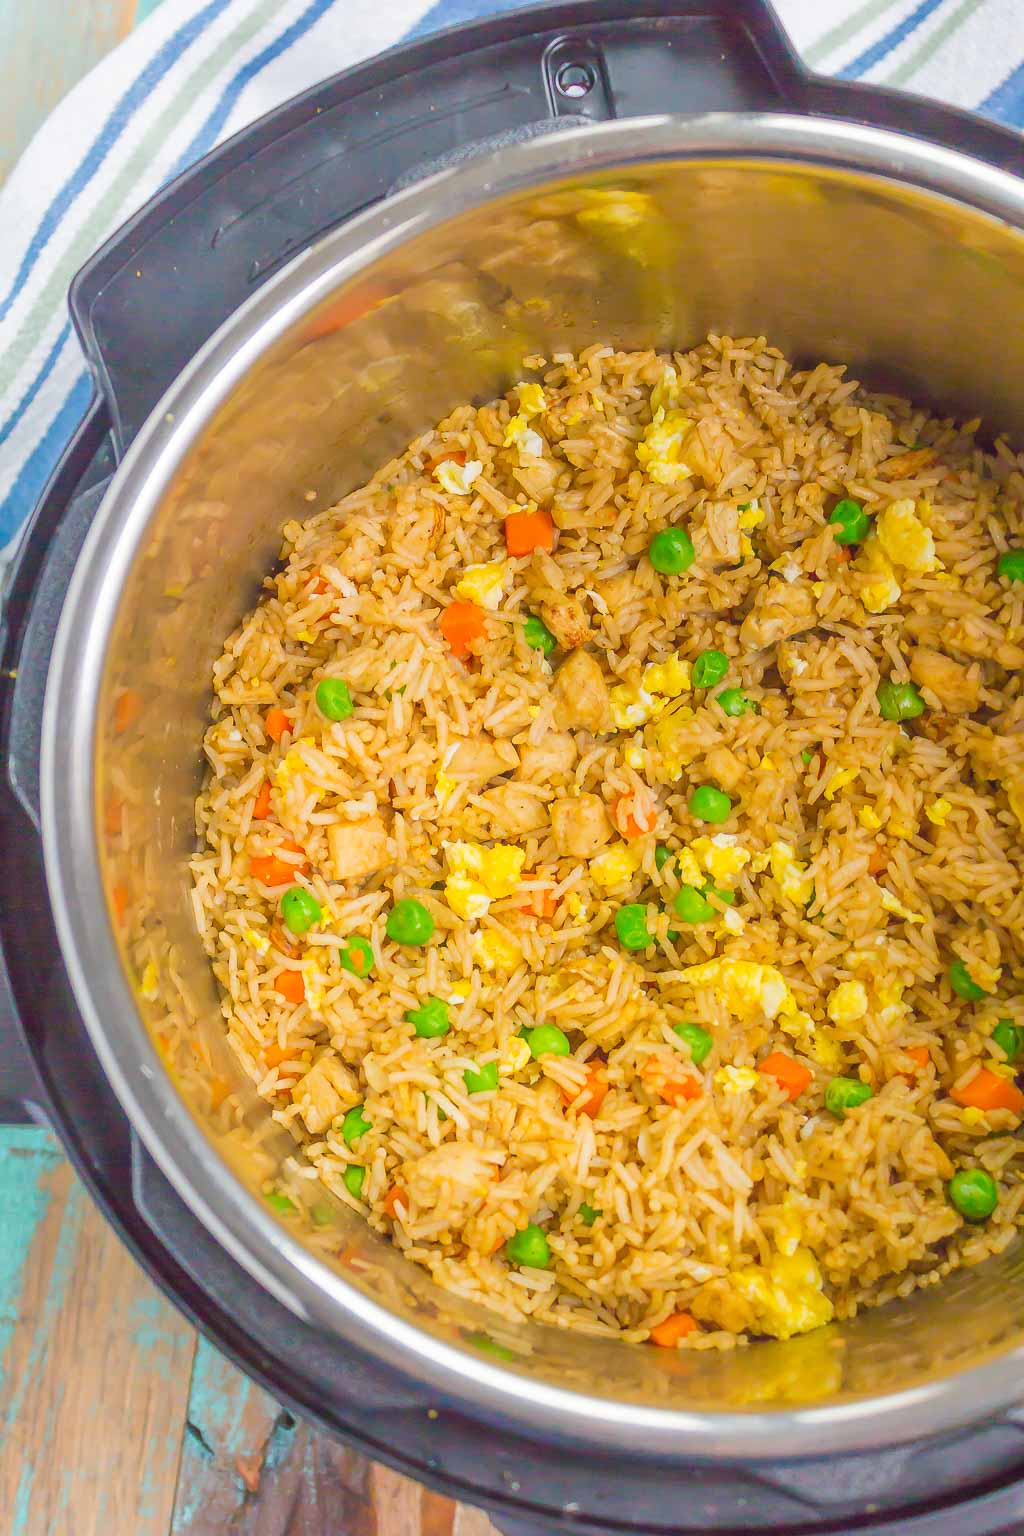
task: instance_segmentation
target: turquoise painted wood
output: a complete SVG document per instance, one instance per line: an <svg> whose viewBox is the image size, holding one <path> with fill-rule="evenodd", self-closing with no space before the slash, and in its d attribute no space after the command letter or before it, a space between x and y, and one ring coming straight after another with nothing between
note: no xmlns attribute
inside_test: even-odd
<svg viewBox="0 0 1024 1536"><path fill-rule="evenodd" d="M195 1339L191 1329L151 1286L86 1195L51 1135L37 1128L5 1127L0 1129L0 1524L5 1536L92 1536L114 1531L133 1536L165 1536L170 1525Z"/></svg>

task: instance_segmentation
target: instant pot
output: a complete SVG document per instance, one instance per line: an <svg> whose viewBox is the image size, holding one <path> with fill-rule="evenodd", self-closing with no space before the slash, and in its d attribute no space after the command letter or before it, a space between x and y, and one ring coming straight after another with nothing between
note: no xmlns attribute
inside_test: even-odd
<svg viewBox="0 0 1024 1536"><path fill-rule="evenodd" d="M510 13L400 48L321 85L243 131L163 191L93 258L72 286L71 310L95 379L95 396L34 515L5 592L1 817L6 883L0 971L0 1100L52 1124L93 1195L151 1277L210 1338L283 1403L375 1457L455 1497L485 1506L508 1536L558 1532L998 1533L1024 1529L1024 1246L887 1307L807 1336L720 1353L660 1351L509 1322L441 1290L348 1211L326 1232L268 1209L259 1184L295 1152L243 1084L231 1118L210 1085L230 1074L209 967L192 923L187 866L211 664L277 558L282 524L329 505L461 400L490 398L514 383L522 358L604 342L686 348L709 331L764 335L797 359L844 359L857 374L1024 440L1024 163L1019 137L967 115L873 88L822 80L802 70L768 7L753 0L582 0ZM183 1022L197 1047L184 1063L172 1041Z"/></svg>

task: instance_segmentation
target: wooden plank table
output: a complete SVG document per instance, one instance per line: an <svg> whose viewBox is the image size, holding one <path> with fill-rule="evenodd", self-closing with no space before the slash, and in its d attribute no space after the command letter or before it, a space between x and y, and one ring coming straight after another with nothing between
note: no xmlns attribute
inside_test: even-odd
<svg viewBox="0 0 1024 1536"><path fill-rule="evenodd" d="M496 1536L481 1512L451 1503L296 1422L194 1332L147 1280L94 1207L50 1134L35 1127L0 1127L0 1536L445 1536ZM159 0L0 0L0 181L55 103L147 13Z"/></svg>
<svg viewBox="0 0 1024 1536"><path fill-rule="evenodd" d="M149 1282L93 1205L50 1134L35 1127L0 1127L0 1533L4 1536L498 1536L483 1512L456 1504L328 1439L290 1415L201 1339Z"/></svg>

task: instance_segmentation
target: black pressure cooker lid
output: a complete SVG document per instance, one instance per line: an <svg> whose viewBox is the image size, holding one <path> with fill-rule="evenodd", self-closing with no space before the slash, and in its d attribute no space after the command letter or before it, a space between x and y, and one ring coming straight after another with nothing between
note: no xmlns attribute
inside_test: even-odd
<svg viewBox="0 0 1024 1536"><path fill-rule="evenodd" d="M0 609L2 672L0 831L9 898L0 914L0 1120L34 1115L55 1127L81 1176L138 1260L190 1319L279 1400L370 1454L454 1497L486 1505L508 1536L536 1536L541 1530L636 1533L774 1531L815 1536L857 1531L866 1536L996 1536L1024 1530L1024 1421L1010 1416L955 1437L827 1460L705 1466L588 1452L475 1419L416 1382L303 1323L236 1265L180 1200L136 1138L95 1058L63 967L46 892L39 832L38 767L42 701L53 636L74 563L115 464L168 385L206 339L269 275L318 236L401 185L479 149L585 122L650 113L758 110L845 117L948 143L1006 169L1020 171L1022 146L1017 136L973 117L894 93L822 79L804 72L763 0L567 0L449 31L390 52L314 88L240 133L160 193L93 257L72 285L71 312L97 385L94 399L34 513Z"/></svg>

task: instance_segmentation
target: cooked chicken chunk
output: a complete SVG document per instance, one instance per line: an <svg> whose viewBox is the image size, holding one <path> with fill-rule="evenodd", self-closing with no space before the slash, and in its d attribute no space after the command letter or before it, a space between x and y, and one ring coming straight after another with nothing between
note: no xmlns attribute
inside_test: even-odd
<svg viewBox="0 0 1024 1536"><path fill-rule="evenodd" d="M978 706L980 683L978 666L969 667L948 657L940 651L919 647L912 653L909 663L909 670L915 682L935 695L943 709L951 713L970 713Z"/></svg>
<svg viewBox="0 0 1024 1536"><path fill-rule="evenodd" d="M562 648L572 650L584 645L590 638L591 632L587 617L579 600L569 594L540 602L541 617Z"/></svg>
<svg viewBox="0 0 1024 1536"><path fill-rule="evenodd" d="M388 836L384 820L377 814L361 820L334 824L326 830L334 879L341 881L353 881L371 874L384 867L389 861Z"/></svg>
<svg viewBox="0 0 1024 1536"><path fill-rule="evenodd" d="M481 799L486 803L492 818L492 835L499 839L508 836L522 836L541 829L547 824L548 814L544 802L535 794L513 783L503 783L489 790Z"/></svg>
<svg viewBox="0 0 1024 1536"><path fill-rule="evenodd" d="M553 837L559 853L581 859L591 857L611 839L612 829L604 803L597 795L584 793L578 796L557 800L551 805L551 820Z"/></svg>
<svg viewBox="0 0 1024 1536"><path fill-rule="evenodd" d="M742 646L752 649L763 649L814 627L817 621L815 598L808 584L800 582L768 581L758 589L751 609L740 627L739 636Z"/></svg>
<svg viewBox="0 0 1024 1536"><path fill-rule="evenodd" d="M351 1105L357 1097L354 1078L343 1062L332 1052L321 1057L295 1085L292 1092L292 1097L309 1132L315 1135L324 1132L346 1107Z"/></svg>
<svg viewBox="0 0 1024 1536"><path fill-rule="evenodd" d="M547 733L539 742L525 745L520 749L520 764L517 776L523 780L545 785L556 779L568 777L574 769L578 754L573 736L568 732L552 732Z"/></svg>
<svg viewBox="0 0 1024 1536"><path fill-rule="evenodd" d="M575 728L582 728L598 733L611 730L612 720L608 688L600 665L594 656L584 651L577 651L559 667L554 680L554 692L557 703L557 716L560 724Z"/></svg>
<svg viewBox="0 0 1024 1536"><path fill-rule="evenodd" d="M727 747L721 746L714 749L708 753L705 762L709 778L727 792L737 787L746 775L746 769L736 753Z"/></svg>
<svg viewBox="0 0 1024 1536"><path fill-rule="evenodd" d="M513 745L506 741L496 742L484 735L477 739L459 741L446 766L446 772L453 777L482 783L490 779L512 771L519 765L519 755Z"/></svg>

